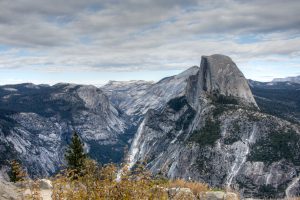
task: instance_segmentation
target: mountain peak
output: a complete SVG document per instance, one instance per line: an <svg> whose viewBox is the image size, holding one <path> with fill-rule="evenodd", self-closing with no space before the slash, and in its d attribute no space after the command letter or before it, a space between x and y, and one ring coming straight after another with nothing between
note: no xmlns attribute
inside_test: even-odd
<svg viewBox="0 0 300 200"><path fill-rule="evenodd" d="M237 65L233 62L231 58L227 56L218 54L215 54L210 56L202 56L200 67L200 74L199 72L200 80L200 84L203 90L204 91L210 93L215 93L221 94L227 96L232 96L237 97L246 102L252 104L256 106L257 105L252 94L249 86L247 81L242 72L238 69Z"/></svg>
<svg viewBox="0 0 300 200"><path fill-rule="evenodd" d="M193 66L185 70L179 74L175 76L177 78L186 77L197 74L198 70L199 72L199 67L197 66Z"/></svg>
<svg viewBox="0 0 300 200"><path fill-rule="evenodd" d="M221 54L212 54L214 55L207 56L203 55L202 58L208 58L218 60L225 60L233 62L231 58L228 56Z"/></svg>

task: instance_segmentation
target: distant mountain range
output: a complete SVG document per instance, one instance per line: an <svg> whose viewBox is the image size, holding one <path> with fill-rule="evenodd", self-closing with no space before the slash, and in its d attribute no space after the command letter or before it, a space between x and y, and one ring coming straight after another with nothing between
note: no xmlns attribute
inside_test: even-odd
<svg viewBox="0 0 300 200"><path fill-rule="evenodd" d="M57 84L53 86L45 85L26 84L10 85L0 86L0 165L4 166L8 159L13 158L21 160L31 176L46 176L55 173L64 163L64 154L66 146L71 136L73 131L78 131L85 143L85 147L92 158L102 162L119 162L122 158L125 146L129 145L128 138L134 137L132 131L128 130L131 126L127 120L127 116L123 115L118 109L114 107L103 92L98 88L92 86L69 84ZM131 137L126 135L132 133Z"/></svg>
<svg viewBox="0 0 300 200"><path fill-rule="evenodd" d="M163 175L169 178L181 178L205 182L215 187L229 187L239 191L243 197L268 198L280 198L300 194L300 116L299 111L300 84L292 82L259 82L246 79L231 58L223 55L202 56L200 67L194 66L177 75L165 78L157 82L136 81L124 82L112 81L101 87L71 84L42 85L24 84L0 86L0 163L2 175L7 171L7 160L14 158L20 160L31 176L43 176L50 175L58 171L64 163L64 152L73 130L78 131L85 144L85 148L91 157L102 163L115 162L119 163L126 157L130 168L142 161L147 161L147 167L152 173ZM129 146L129 153L124 156L124 149Z"/></svg>
<svg viewBox="0 0 300 200"><path fill-rule="evenodd" d="M273 82L287 82L300 83L300 76L295 76L297 77L292 77L280 78L276 78L271 81Z"/></svg>
<svg viewBox="0 0 300 200"><path fill-rule="evenodd" d="M262 111L267 113L296 123L300 123L300 84L292 82L261 82L249 80L249 84L256 101L261 110Z"/></svg>

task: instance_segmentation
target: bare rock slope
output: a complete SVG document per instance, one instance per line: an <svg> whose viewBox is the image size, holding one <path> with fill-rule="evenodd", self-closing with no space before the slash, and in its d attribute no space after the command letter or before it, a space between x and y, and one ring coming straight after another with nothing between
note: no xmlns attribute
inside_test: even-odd
<svg viewBox="0 0 300 200"><path fill-rule="evenodd" d="M124 116L111 104L107 97L99 88L92 86L69 84L57 84L53 86L43 85L21 84L19 85L8 85L0 87L0 166L7 166L7 160L12 158L20 160L31 176L46 176L55 173L64 163L64 153L73 131L78 131L85 144L85 148L91 157L103 163L112 161L117 162L122 158L123 148L128 144L127 131L131 125L126 122L126 116Z"/></svg>
<svg viewBox="0 0 300 200"><path fill-rule="evenodd" d="M300 130L299 125L288 122L284 120L267 114L261 113L256 103L246 80L243 75L229 57L220 55L203 56L200 68L196 68L194 73L183 73L184 86L179 93L158 109L154 107L148 110L139 126L128 155L130 168L134 166L137 162L147 160L148 168L154 173L164 174L170 178L181 178L197 180L206 182L215 187L229 187L240 191L244 197L270 198L299 195L300 189L299 181L300 165ZM169 90L165 90L166 95Z"/></svg>

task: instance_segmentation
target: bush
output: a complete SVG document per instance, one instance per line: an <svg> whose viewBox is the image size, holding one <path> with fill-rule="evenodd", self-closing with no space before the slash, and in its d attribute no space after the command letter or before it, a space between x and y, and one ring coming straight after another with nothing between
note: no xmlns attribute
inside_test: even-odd
<svg viewBox="0 0 300 200"><path fill-rule="evenodd" d="M224 106L225 105L216 105L215 109L213 111L213 117L217 117L226 111L230 109L229 108Z"/></svg>
<svg viewBox="0 0 300 200"><path fill-rule="evenodd" d="M53 188L52 199L91 199L100 200L109 199L113 200L126 199L167 199L167 192L162 188L166 187L166 184L158 179L153 178L149 172L141 165L137 166L134 171L128 171L124 166L120 182L116 180L116 177L118 170L116 166L112 164L108 164L102 167L97 166L95 162L88 161L86 164L87 169L85 174L77 179L71 178L72 171L66 170L56 176L53 180Z"/></svg>
<svg viewBox="0 0 300 200"><path fill-rule="evenodd" d="M231 96L227 96L220 94L218 95L217 96L215 100L216 103L223 104L229 104L238 105L238 101L235 97Z"/></svg>
<svg viewBox="0 0 300 200"><path fill-rule="evenodd" d="M193 181L189 181L189 182L182 179L176 179L169 182L169 187L172 188L190 188L194 195L198 195L199 193L206 192L210 190L208 185L207 184Z"/></svg>
<svg viewBox="0 0 300 200"><path fill-rule="evenodd" d="M184 97L180 97L172 99L168 102L169 107L176 111L178 111L183 107L188 104L186 98Z"/></svg>
<svg viewBox="0 0 300 200"><path fill-rule="evenodd" d="M128 170L127 166L123 166L120 179L116 180L118 169L114 164L108 164L101 167L94 160L87 159L85 162L85 172L83 176L77 177L75 173L70 168L62 171L52 179L52 200L90 200L88 199L96 200L118 200L122 199L126 200L153 199L166 200L170 197L169 191L173 188L189 188L195 196L200 196L200 193L206 192L211 190L207 184L194 181L186 181L182 179L170 180L170 181L159 175L153 176L149 171L145 169L145 165L138 163L132 171ZM29 189L28 199L36 200L40 199L40 191L39 184L36 180ZM75 180L72 175L76 176ZM180 199L187 199L185 198L177 198Z"/></svg>
<svg viewBox="0 0 300 200"><path fill-rule="evenodd" d="M11 162L10 160L10 169L11 167L9 174L10 180L11 182L15 182L24 181L26 177L26 173L22 168L21 164L17 161L16 160L12 160Z"/></svg>

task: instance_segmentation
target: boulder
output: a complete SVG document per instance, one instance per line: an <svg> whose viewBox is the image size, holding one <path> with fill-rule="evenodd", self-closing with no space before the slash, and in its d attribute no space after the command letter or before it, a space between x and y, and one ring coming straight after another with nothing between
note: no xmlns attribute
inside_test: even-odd
<svg viewBox="0 0 300 200"><path fill-rule="evenodd" d="M168 196L170 200L181 200L183 199L188 200L192 200L196 199L196 198L192 192L189 188L172 188L168 189Z"/></svg>
<svg viewBox="0 0 300 200"><path fill-rule="evenodd" d="M40 189L46 189L44 190L48 189L52 189L53 188L52 183L50 180L46 179L41 179L40 182Z"/></svg>
<svg viewBox="0 0 300 200"><path fill-rule="evenodd" d="M16 187L11 183L7 182L3 180L0 180L0 199L3 200L16 200L21 199L21 195L20 192L19 192L17 187Z"/></svg>
<svg viewBox="0 0 300 200"><path fill-rule="evenodd" d="M239 196L235 193L229 192L225 194L225 200L239 200Z"/></svg>
<svg viewBox="0 0 300 200"><path fill-rule="evenodd" d="M239 198L237 194L235 193L230 192L216 191L207 191L209 192L200 193L199 198L197 199L206 200L239 200Z"/></svg>
<svg viewBox="0 0 300 200"><path fill-rule="evenodd" d="M225 198L225 192L221 191L208 191L210 192L206 192L204 196L204 199L209 200L224 200Z"/></svg>

